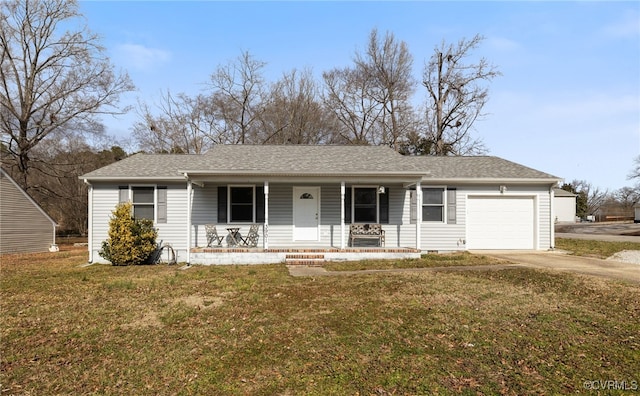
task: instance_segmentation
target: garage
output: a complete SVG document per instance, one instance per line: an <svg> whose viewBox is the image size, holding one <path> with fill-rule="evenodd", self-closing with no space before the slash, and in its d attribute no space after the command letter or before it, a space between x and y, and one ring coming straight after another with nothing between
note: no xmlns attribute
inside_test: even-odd
<svg viewBox="0 0 640 396"><path fill-rule="evenodd" d="M535 202L532 196L510 196L506 197L469 196L467 203L467 249L535 249Z"/></svg>

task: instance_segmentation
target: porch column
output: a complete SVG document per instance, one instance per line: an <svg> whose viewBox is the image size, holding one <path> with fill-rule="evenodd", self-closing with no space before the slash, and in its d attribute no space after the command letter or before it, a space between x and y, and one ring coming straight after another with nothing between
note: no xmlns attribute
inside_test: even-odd
<svg viewBox="0 0 640 396"><path fill-rule="evenodd" d="M265 210L264 218L263 239L263 243L264 249L268 249L269 247L268 233L269 225L269 182L265 180L264 185L264 212Z"/></svg>
<svg viewBox="0 0 640 396"><path fill-rule="evenodd" d="M186 245L187 251L187 255L186 262L188 266L190 263L190 256L192 233L192 193L193 189L192 188L192 184L190 180L187 180L187 238Z"/></svg>
<svg viewBox="0 0 640 396"><path fill-rule="evenodd" d="M345 214L345 182L341 182L341 186L340 191L341 197L340 201L341 205L340 226L340 247L341 249L345 249L345 224L344 220Z"/></svg>
<svg viewBox="0 0 640 396"><path fill-rule="evenodd" d="M421 250L421 235L422 213L422 193L421 184L419 180L416 185L416 244L416 249Z"/></svg>

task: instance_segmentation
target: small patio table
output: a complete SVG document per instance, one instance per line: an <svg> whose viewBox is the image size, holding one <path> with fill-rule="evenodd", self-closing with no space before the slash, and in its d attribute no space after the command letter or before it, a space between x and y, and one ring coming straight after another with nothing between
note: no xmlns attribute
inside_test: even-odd
<svg viewBox="0 0 640 396"><path fill-rule="evenodd" d="M236 246L240 244L240 242L237 238L241 239L241 235L239 233L240 227L229 227L231 228L226 228L228 232L228 235L227 240L228 246Z"/></svg>

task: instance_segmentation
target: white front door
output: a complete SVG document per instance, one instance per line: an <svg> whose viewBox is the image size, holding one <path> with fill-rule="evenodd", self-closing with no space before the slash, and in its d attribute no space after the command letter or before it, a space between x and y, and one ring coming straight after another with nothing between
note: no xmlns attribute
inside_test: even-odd
<svg viewBox="0 0 640 396"><path fill-rule="evenodd" d="M294 241L317 241L319 238L319 229L318 231L320 212L320 187L293 187L293 210L294 226L293 237Z"/></svg>

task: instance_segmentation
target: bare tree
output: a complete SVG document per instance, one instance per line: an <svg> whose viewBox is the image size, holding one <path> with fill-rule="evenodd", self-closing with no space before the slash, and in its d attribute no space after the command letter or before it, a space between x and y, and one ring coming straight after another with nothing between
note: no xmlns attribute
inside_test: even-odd
<svg viewBox="0 0 640 396"><path fill-rule="evenodd" d="M0 20L0 121L3 145L15 163L21 176L18 180L24 188L28 188L27 175L30 168L30 153L54 131L64 129L71 131L99 132L102 128L97 127L97 114L115 114L121 112L116 107L120 94L132 90L133 86L128 75L115 73L96 35L90 32L86 26L75 26L80 16L76 2L63 0L11 0L2 2Z"/></svg>
<svg viewBox="0 0 640 396"><path fill-rule="evenodd" d="M414 90L415 80L412 75L413 58L408 49L407 44L403 41L398 42L392 33L387 32L383 38L379 37L377 29L373 29L370 34L368 45L364 54L356 53L356 64L365 77L373 80L373 85L368 93L382 108L382 113L379 121L382 135L380 143L399 149L398 144L399 139L410 131L413 125L412 118L412 108L409 101Z"/></svg>
<svg viewBox="0 0 640 396"><path fill-rule="evenodd" d="M611 197L625 210L629 212L633 212L633 208L636 203L640 202L640 192L637 188L627 187L622 187L614 192Z"/></svg>
<svg viewBox="0 0 640 396"><path fill-rule="evenodd" d="M333 111L341 126L339 133L345 142L356 144L388 145L398 149L397 143L401 136L409 132L413 113L409 100L412 93L415 80L410 76L413 59L405 42L397 41L392 33L387 33L383 38L379 37L377 30L373 29L370 34L366 49L363 53L356 52L354 58L354 67L336 68L323 74L326 90L324 97L325 106Z"/></svg>
<svg viewBox="0 0 640 396"><path fill-rule="evenodd" d="M337 133L343 142L353 144L382 144L381 137L377 130L383 111L379 103L369 94L374 87L374 81L368 77L359 69L344 68L342 69L334 69L323 74L326 90L323 99L324 105L333 112L340 125Z"/></svg>
<svg viewBox="0 0 640 396"><path fill-rule="evenodd" d="M606 201L610 193L606 189L604 191L588 182L584 180L573 180L570 184L573 186L574 190L578 195L578 200L584 200L585 210L584 215L597 215Z"/></svg>
<svg viewBox="0 0 640 396"><path fill-rule="evenodd" d="M634 162L633 167L631 171L628 176L627 175L628 180L636 180L640 181L640 156L638 156L634 159L633 164Z"/></svg>
<svg viewBox="0 0 640 396"><path fill-rule="evenodd" d="M57 233L74 233L86 234L87 228L88 201L87 186L78 176L127 157L124 150L117 146L108 147L108 142L102 142L106 145L101 149L93 148L75 134L56 130L50 137L50 142L34 147L29 176L30 194L58 224Z"/></svg>
<svg viewBox="0 0 640 396"><path fill-rule="evenodd" d="M437 48L425 67L423 78L423 85L427 90L428 94L425 113L425 124L427 128L424 132L424 143L428 146L428 150L431 154L440 155L452 154L457 155L479 153L486 151L480 139L472 137L471 133L474 122L483 116L482 110L488 99L488 89L481 83L490 81L500 74L495 67L488 63L486 59L482 58L476 63L465 63L465 59L471 55L471 51L477 48L484 38L476 34L471 40L462 39L456 45L443 43Z"/></svg>
<svg viewBox="0 0 640 396"><path fill-rule="evenodd" d="M313 78L312 72L309 68L300 72L295 69L283 75L281 79L272 85L268 96L268 100L265 104L265 110L262 120L263 129L260 141L264 143L289 144L324 144L333 142L333 118L327 112L321 102L319 88Z"/></svg>
<svg viewBox="0 0 640 396"><path fill-rule="evenodd" d="M183 93L173 96L169 91L161 96L161 102L157 105L158 115L153 114L148 105L140 104L138 110L141 120L135 123L133 130L134 136L140 146L150 151L161 153L184 153L199 154L205 152L214 144L225 143L224 134L220 129L216 118L213 113L214 109L211 103L211 98L203 95L189 96Z"/></svg>
<svg viewBox="0 0 640 396"><path fill-rule="evenodd" d="M263 103L265 88L265 81L261 71L267 63L257 60L245 51L234 61L219 67L211 76L210 84L213 89L212 98L212 104L216 118L221 121L220 125L228 143L239 144L250 143L257 133L256 127L264 110Z"/></svg>

